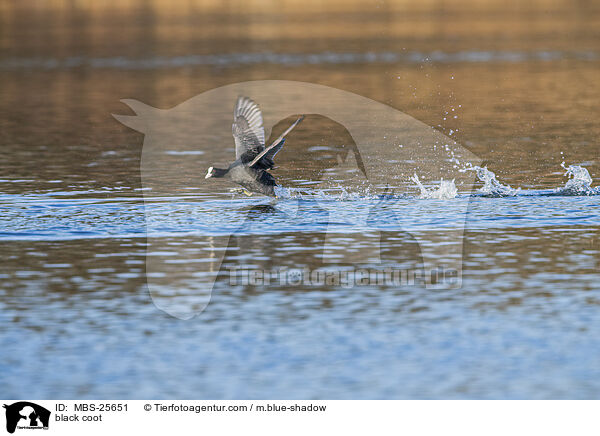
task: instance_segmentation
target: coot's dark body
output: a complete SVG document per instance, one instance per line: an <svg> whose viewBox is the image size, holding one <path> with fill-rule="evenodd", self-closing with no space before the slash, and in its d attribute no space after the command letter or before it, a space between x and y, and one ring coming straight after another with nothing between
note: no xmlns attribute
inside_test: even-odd
<svg viewBox="0 0 600 436"><path fill-rule="evenodd" d="M263 169L258 169L247 166L237 159L229 168L225 176L249 191L259 193L268 196L275 196L274 188L276 184L275 178L268 172Z"/></svg>
<svg viewBox="0 0 600 436"><path fill-rule="evenodd" d="M227 178L240 185L248 191L275 197L274 188L276 184L274 177L266 171L274 167L273 158L282 147L285 141L285 137L304 117L299 118L278 138L270 146L265 149L265 142L263 122L260 109L256 103L247 97L238 97L234 110L234 122L232 126L232 131L236 146L236 160L226 169L210 167L205 177Z"/></svg>

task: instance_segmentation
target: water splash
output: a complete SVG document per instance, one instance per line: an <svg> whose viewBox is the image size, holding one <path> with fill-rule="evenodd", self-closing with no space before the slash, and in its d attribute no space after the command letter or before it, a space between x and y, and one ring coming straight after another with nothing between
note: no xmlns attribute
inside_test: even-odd
<svg viewBox="0 0 600 436"><path fill-rule="evenodd" d="M504 185L497 180L495 173L487 169L487 167L481 167L468 164L467 167L459 170L460 172L475 171L479 180L485 184L478 191L486 196L495 197L500 197L517 196L521 189L519 188L515 189L508 185Z"/></svg>
<svg viewBox="0 0 600 436"><path fill-rule="evenodd" d="M352 190L342 186L335 186L328 189L321 189L306 187L303 188L276 186L275 189L276 198L283 200L306 200L329 201L353 201L378 198L378 196L372 193L369 187L357 190Z"/></svg>
<svg viewBox="0 0 600 436"><path fill-rule="evenodd" d="M294 188L290 187L285 187L277 185L274 189L275 193L277 199L302 199L303 196L308 195L305 189Z"/></svg>
<svg viewBox="0 0 600 436"><path fill-rule="evenodd" d="M563 160L561 167L566 170L565 175L569 177L564 187L555 189L555 192L564 195L590 195L597 194L599 190L591 187L593 180L587 169L579 165L569 165L568 168Z"/></svg>
<svg viewBox="0 0 600 436"><path fill-rule="evenodd" d="M556 188L552 190L527 190L523 191L519 188L513 188L509 185L500 183L497 179L496 174L486 167L475 166L469 163L458 171L463 173L467 171L475 171L478 178L484 185L478 189L479 195L496 198L507 197L514 197L519 195L530 196L581 196L600 195L600 187L591 188L593 180L587 169L579 165L571 165L567 166L562 162L562 167L569 178L564 187ZM385 198L391 199L398 198L410 198L410 195L393 194L389 197L386 193L377 195L371 191L368 187L357 192L349 190L342 186L337 186L327 190L310 188L290 188L276 187L277 197L281 199L295 199L341 201L349 201ZM416 173L409 179L414 182L420 191L419 198L424 199L452 199L457 197L458 191L454 179L450 181L441 180L438 187L425 188ZM452 160L456 167L462 164L456 157L452 156Z"/></svg>
<svg viewBox="0 0 600 436"><path fill-rule="evenodd" d="M454 182L454 179L450 181L446 181L442 179L438 188L433 188L429 189L424 186L421 182L416 172L411 179L417 186L421 192L419 198L424 199L452 199L456 197L458 193L457 189Z"/></svg>

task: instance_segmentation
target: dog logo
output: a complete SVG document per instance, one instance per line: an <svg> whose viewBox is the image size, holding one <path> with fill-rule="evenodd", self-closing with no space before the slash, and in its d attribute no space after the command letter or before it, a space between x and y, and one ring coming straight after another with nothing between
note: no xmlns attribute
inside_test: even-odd
<svg viewBox="0 0 600 436"><path fill-rule="evenodd" d="M14 433L16 429L48 429L50 416L51 412L47 409L35 403L25 401L21 401L8 405L2 405L6 410L6 428L9 433Z"/></svg>
<svg viewBox="0 0 600 436"><path fill-rule="evenodd" d="M457 172L457 161L479 164L480 159L449 137L395 108L349 92L325 86L301 82L268 80L233 84L202 93L170 109L155 108L135 100L122 100L136 115L113 115L122 124L145 134L141 162L141 177L148 245L146 263L148 290L157 308L181 319L188 319L202 312L210 301L214 285L223 275L223 260L232 236L240 227L239 215L234 220L226 209L230 195L218 179L204 180L206 171L216 163L230 162L233 158L232 109L239 96L246 96L259 103L264 121L264 137L269 139L270 129L279 124L286 128L302 114L307 117L290 135L285 147L296 148L296 153L284 153L277 157L283 168L290 171L290 178L307 178L321 184L312 186L323 192L331 192L333 181L344 189L359 191L366 186L370 196L379 196L385 203L354 210L354 229L336 225L337 205L326 198L315 197L314 202L330 216L323 219L329 223L323 246L323 260L331 266L344 263L351 265L382 264L379 249L381 234L391 231L409 234L420 248L423 270L427 272L426 288L455 288L461 286L463 238L469 196L454 197L449 215L440 222L423 223L410 220L419 204L413 201L397 201L398 196L386 195L390 186L399 191L414 189L413 175L419 174L429 181L449 181L467 192L475 183L473 172ZM305 151L298 148L304 130L318 125L319 120L329 120L316 135L309 136ZM307 144L325 137L334 124L342 127L347 136L339 135L336 140ZM370 220L378 213L387 217L388 227L370 229ZM440 270L452 272L451 280L444 282L431 278ZM294 218L293 200L280 203L289 217ZM182 233L181 218L191 225L184 238L177 238ZM327 255L333 250L344 255L344 259ZM340 249L346 240L350 245L348 250ZM202 198L208 201L196 202L193 198ZM249 220L258 226L261 220ZM364 247L356 253L352 247ZM252 248L261 247L259 240Z"/></svg>

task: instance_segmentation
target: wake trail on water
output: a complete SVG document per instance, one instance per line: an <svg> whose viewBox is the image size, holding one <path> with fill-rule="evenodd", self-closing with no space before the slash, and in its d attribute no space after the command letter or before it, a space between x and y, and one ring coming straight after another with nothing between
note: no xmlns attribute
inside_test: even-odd
<svg viewBox="0 0 600 436"><path fill-rule="evenodd" d="M515 188L499 181L495 173L487 168L487 166L481 167L470 163L462 164L457 159L453 157L457 171L461 173L474 172L478 180L482 185L473 193L463 193L463 195L478 197L498 198L524 196L587 196L600 195L600 187L592 187L593 180L588 170L580 165L568 165L563 161L561 165L568 179L562 187L544 190L523 190L519 187ZM281 199L294 199L344 201L387 198L416 198L412 195L392 194L377 195L368 187L361 192L351 192L341 185L332 190L327 190L304 188L291 188L278 187L276 191L277 197ZM441 179L438 183L430 184L424 184L416 172L410 178L419 192L415 197L421 199L435 199L448 200L453 199L460 195L454 179L450 180Z"/></svg>
<svg viewBox="0 0 600 436"><path fill-rule="evenodd" d="M587 169L579 165L572 165L566 166L565 162L561 162L561 167L566 171L564 175L569 177L563 187L559 187L551 190L531 191L521 190L521 188L514 188L507 184L500 183L497 178L495 173L487 168L473 165L468 163L462 168L457 171L464 173L468 171L474 171L478 179L484 185L477 189L475 196L502 198L503 197L530 196L585 196L600 195L600 187L592 188L593 180ZM410 179L420 191L418 198L423 199L453 199L458 195L458 191L453 181L447 181L441 180L438 187L427 188L423 184L416 173Z"/></svg>

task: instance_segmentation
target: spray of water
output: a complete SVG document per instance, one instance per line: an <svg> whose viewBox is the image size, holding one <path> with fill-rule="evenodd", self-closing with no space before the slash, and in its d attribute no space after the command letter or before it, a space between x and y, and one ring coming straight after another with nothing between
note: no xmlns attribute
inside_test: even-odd
<svg viewBox="0 0 600 436"><path fill-rule="evenodd" d="M456 197L458 193L458 191L455 185L454 180L449 181L441 180L439 186L436 188L432 188L428 189L422 184L416 172L411 178L411 179L417 186L420 190L420 194L419 198L424 199L452 199Z"/></svg>
<svg viewBox="0 0 600 436"><path fill-rule="evenodd" d="M561 167L566 170L565 175L569 177L564 187L555 189L555 192L565 195L591 195L597 193L597 189L592 188L591 185L593 181L587 169L578 165L569 165L568 168L563 160Z"/></svg>
<svg viewBox="0 0 600 436"><path fill-rule="evenodd" d="M483 185L477 192L487 197L513 197L518 195L522 192L522 195L563 195L567 196L600 195L600 187L592 188L591 185L593 181L587 169L579 165L572 165L566 166L565 161L560 164L569 178L563 187L555 189L549 192L535 191L521 191L521 188L513 188L509 185L500 183L497 179L496 174L486 167L475 166L470 163L463 164L452 154L451 159L455 165L455 169L461 165L466 165L458 170L459 172L474 171ZM372 194L368 188L363 192L354 192L338 186L336 190L326 191L307 188L282 188L276 189L277 197L285 199L322 199L342 201L379 197ZM424 199L453 199L459 194L454 180L447 181L442 179L436 187L425 187L416 173L410 178L420 191L419 198Z"/></svg>
<svg viewBox="0 0 600 436"><path fill-rule="evenodd" d="M328 189L317 189L308 187L300 188L276 186L275 189L276 198L284 200L290 199L303 200L332 201L351 201L380 198L377 195L373 194L369 186L359 189L349 189L343 186L333 186Z"/></svg>
<svg viewBox="0 0 600 436"><path fill-rule="evenodd" d="M481 167L468 164L467 167L459 170L460 172L475 171L478 178L484 184L478 191L486 196L495 197L501 197L516 196L520 192L520 188L515 189L508 185L504 185L497 180L495 173L487 169L487 167Z"/></svg>

